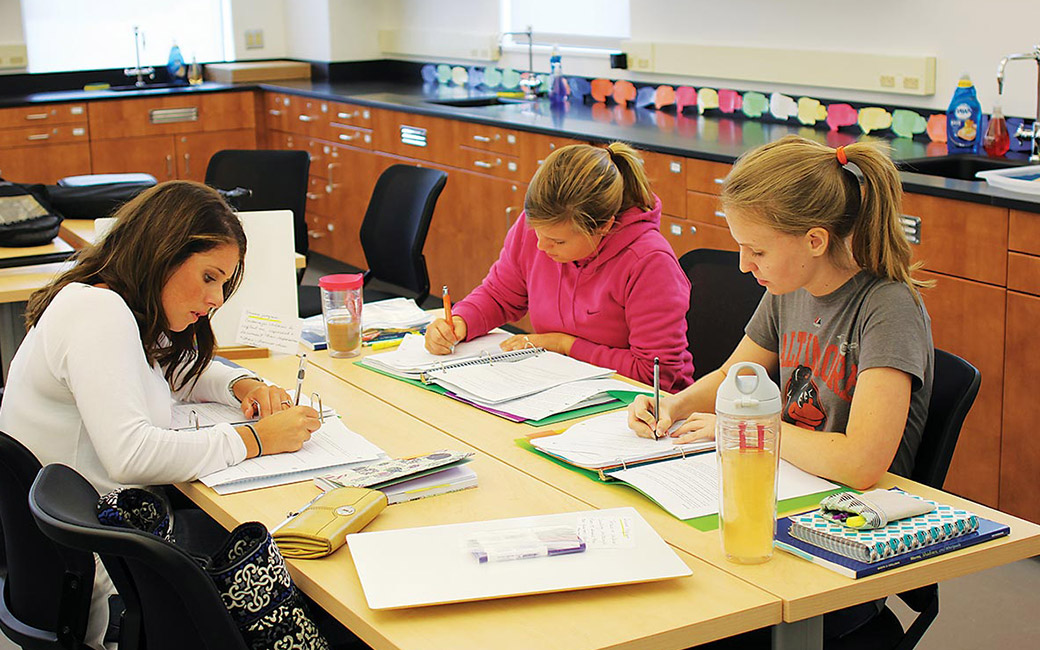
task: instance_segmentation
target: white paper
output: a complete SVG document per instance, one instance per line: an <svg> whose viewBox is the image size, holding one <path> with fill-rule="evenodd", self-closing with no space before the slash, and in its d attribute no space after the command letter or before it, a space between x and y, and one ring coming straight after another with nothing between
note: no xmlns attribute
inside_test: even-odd
<svg viewBox="0 0 1040 650"><path fill-rule="evenodd" d="M299 345L301 327L300 318L293 316L283 316L246 309L242 314L236 337L237 344L269 349L273 351L288 354L296 354Z"/></svg>
<svg viewBox="0 0 1040 650"><path fill-rule="evenodd" d="M427 373L427 378L466 399L487 405L496 405L540 392L571 382L588 379L609 377L615 370L600 367L550 351L542 351L536 354L513 361L505 361L438 370L434 369Z"/></svg>
<svg viewBox="0 0 1040 650"><path fill-rule="evenodd" d="M418 307L413 299L401 297L374 302L364 303L362 311L362 321L363 329L380 329L416 327L427 324L434 319L434 314L425 311Z"/></svg>
<svg viewBox="0 0 1040 650"><path fill-rule="evenodd" d="M500 343L512 335L506 333L492 333L467 342L459 343L451 355L435 355L425 350L425 336L417 334L407 334L395 350L366 356L362 362L366 365L388 371L399 376L418 378L420 373L437 365L470 359L485 355L502 354Z"/></svg>
<svg viewBox="0 0 1040 650"><path fill-rule="evenodd" d="M604 402L611 398L605 396L608 391L649 392L651 391L629 383L614 379L591 379L571 382L518 399L501 402L495 405L495 409L526 420L538 420L583 406Z"/></svg>
<svg viewBox="0 0 1040 650"><path fill-rule="evenodd" d="M579 466L594 469L664 457L677 452L695 453L714 448L714 442L710 441L677 445L671 437L654 440L637 436L627 425L627 410L619 410L596 416L572 426L561 434L532 439L531 444L538 449Z"/></svg>
<svg viewBox="0 0 1040 650"><path fill-rule="evenodd" d="M687 519L719 513L719 485L716 453L710 453L635 467L630 469L608 472L609 476L620 479L634 486L679 519ZM783 500L834 489L839 486L827 480L810 474L781 459L779 467L779 477L777 489L777 500Z"/></svg>
<svg viewBox="0 0 1040 650"><path fill-rule="evenodd" d="M619 516L602 516L590 515L579 518L576 527L578 535L589 549L620 548L631 548L636 544L633 536L633 522L630 518Z"/></svg>
<svg viewBox="0 0 1040 650"><path fill-rule="evenodd" d="M248 419L244 417L240 408L225 404L210 402L177 402L171 408L171 429L194 429L197 422L199 428L209 427L221 423L240 424L246 422L256 422L258 418ZM335 409L323 405L323 416L328 417L336 417ZM315 406L307 395L301 395L300 405ZM291 396L294 391L289 391Z"/></svg>

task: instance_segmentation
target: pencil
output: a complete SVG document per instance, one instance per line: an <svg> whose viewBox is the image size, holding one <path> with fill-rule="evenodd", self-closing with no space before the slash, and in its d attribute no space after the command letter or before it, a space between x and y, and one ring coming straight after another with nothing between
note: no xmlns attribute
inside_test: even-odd
<svg viewBox="0 0 1040 650"><path fill-rule="evenodd" d="M443 285L442 290L442 297L444 313L444 317L450 327L452 326L452 322L451 299L447 285Z"/></svg>
<svg viewBox="0 0 1040 650"><path fill-rule="evenodd" d="M660 417L660 376L659 357L654 357L653 377L654 399L654 413L655 419L654 440L658 439L656 427L656 421L659 421Z"/></svg>

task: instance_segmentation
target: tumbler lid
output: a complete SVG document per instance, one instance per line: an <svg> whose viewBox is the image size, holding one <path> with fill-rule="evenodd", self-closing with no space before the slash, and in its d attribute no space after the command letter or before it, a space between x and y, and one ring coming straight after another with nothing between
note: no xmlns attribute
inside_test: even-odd
<svg viewBox="0 0 1040 650"><path fill-rule="evenodd" d="M750 362L742 362L733 365L717 391L715 408L717 414L750 417L775 415L781 412L781 401L779 388L771 381L765 368L758 364ZM743 370L752 370L754 375L738 375Z"/></svg>
<svg viewBox="0 0 1040 650"><path fill-rule="evenodd" d="M363 284L363 274L335 274L323 276L319 280L319 287L331 291L339 291L356 289L360 289Z"/></svg>

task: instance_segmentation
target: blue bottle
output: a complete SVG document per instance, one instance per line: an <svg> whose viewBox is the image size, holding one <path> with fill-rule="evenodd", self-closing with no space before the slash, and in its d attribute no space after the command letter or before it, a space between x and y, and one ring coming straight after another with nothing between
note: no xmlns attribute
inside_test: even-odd
<svg viewBox="0 0 1040 650"><path fill-rule="evenodd" d="M561 58L556 47L554 46L550 60L550 73L549 96L550 106L564 106L570 93L568 83L562 72L562 65Z"/></svg>
<svg viewBox="0 0 1040 650"><path fill-rule="evenodd" d="M981 119L981 107L977 97L975 87L966 72L959 81L947 111L947 143L948 153L977 153L980 136L979 127Z"/></svg>
<svg viewBox="0 0 1040 650"><path fill-rule="evenodd" d="M187 84L187 69L182 55L178 46L175 41L171 48L167 64L168 77L171 83L182 83Z"/></svg>

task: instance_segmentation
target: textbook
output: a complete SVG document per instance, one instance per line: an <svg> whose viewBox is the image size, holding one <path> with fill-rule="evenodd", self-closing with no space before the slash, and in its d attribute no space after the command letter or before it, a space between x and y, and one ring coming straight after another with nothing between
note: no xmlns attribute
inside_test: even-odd
<svg viewBox="0 0 1040 650"><path fill-rule="evenodd" d="M820 515L818 510L790 517L790 535L799 540L831 552L865 563L871 564L921 548L925 548L972 533L979 527L980 518L971 513L913 495L906 495L935 507L930 512L893 521L883 527L872 529L857 529Z"/></svg>
<svg viewBox="0 0 1040 650"><path fill-rule="evenodd" d="M978 527L972 532L927 546L921 547L871 563L852 559L813 545L790 535L791 517L783 517L778 520L777 525L776 547L825 568L854 579L860 578L903 566L919 561L1008 535L1010 531L1009 526L978 517Z"/></svg>

